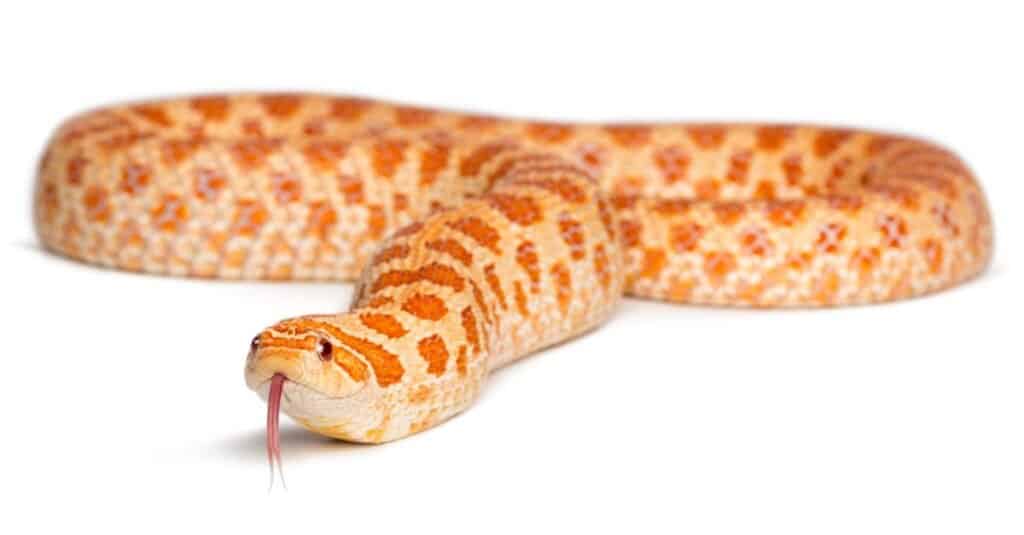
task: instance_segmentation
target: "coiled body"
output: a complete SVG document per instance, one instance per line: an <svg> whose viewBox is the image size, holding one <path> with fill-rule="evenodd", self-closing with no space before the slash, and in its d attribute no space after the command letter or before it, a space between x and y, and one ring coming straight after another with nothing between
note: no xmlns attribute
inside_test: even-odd
<svg viewBox="0 0 1024 535"><path fill-rule="evenodd" d="M260 333L246 362L247 383L264 394L274 373L286 375L284 410L311 430L349 440L380 443L428 428L469 406L491 369L600 324L623 294L684 303L767 307L859 304L905 298L949 287L982 272L991 254L992 230L984 194L956 155L924 141L875 133L803 126L746 124L584 125L509 120L400 106L358 99L305 95L239 95L202 97L107 108L71 120L57 132L42 161L36 199L37 230L47 247L76 259L129 270L197 277L360 280L350 312L290 318Z"/></svg>

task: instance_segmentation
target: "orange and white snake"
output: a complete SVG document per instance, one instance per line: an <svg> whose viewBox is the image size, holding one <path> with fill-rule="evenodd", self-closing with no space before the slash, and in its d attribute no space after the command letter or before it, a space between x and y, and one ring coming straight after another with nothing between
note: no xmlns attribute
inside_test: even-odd
<svg viewBox="0 0 1024 535"><path fill-rule="evenodd" d="M470 406L491 370L601 324L623 295L683 303L762 307L807 307L870 303L911 297L949 287L981 273L992 254L992 229L985 197L969 170L953 153L928 142L901 136L813 126L745 124L574 124L512 120L319 95L247 94L188 98L104 108L71 119L58 130L42 158L35 201L37 231L48 249L89 263L157 274L230 279L359 280L351 311L286 319L262 331L252 342L244 370L248 386L270 401L268 440L275 455L278 407L311 431L346 440L375 443L397 439L432 427Z"/></svg>

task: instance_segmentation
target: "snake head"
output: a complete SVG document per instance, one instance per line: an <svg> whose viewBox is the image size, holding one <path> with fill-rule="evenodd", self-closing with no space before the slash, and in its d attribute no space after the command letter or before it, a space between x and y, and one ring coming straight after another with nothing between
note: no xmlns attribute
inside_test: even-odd
<svg viewBox="0 0 1024 535"><path fill-rule="evenodd" d="M364 363L349 352L335 335L339 330L332 320L337 316L305 316L282 321L262 331L252 340L246 364L245 371L247 386L263 395L275 373L283 375L287 381L287 389L311 398L337 399L351 396L365 386L369 373Z"/></svg>

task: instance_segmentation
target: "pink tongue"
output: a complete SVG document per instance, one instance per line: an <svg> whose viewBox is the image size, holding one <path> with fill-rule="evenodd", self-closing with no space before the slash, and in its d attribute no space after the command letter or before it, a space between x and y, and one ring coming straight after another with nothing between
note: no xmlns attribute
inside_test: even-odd
<svg viewBox="0 0 1024 535"><path fill-rule="evenodd" d="M283 390L283 386L286 379L284 375L279 373L272 376L268 399L267 428L266 436L268 457L271 473L271 487L273 487L275 462L282 476L282 485L284 485L283 474L281 470L281 458L279 440L279 418L281 399Z"/></svg>

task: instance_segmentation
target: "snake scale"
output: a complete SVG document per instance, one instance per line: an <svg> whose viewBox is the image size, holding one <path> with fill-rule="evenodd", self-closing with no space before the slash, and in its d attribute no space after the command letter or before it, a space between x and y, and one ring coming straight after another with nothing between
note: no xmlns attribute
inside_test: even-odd
<svg viewBox="0 0 1024 535"><path fill-rule="evenodd" d="M52 251L89 263L145 273L226 279L359 280L350 312L286 318L254 337L244 368L247 385L269 401L268 440L271 455L277 454L277 416L279 408L309 430L349 441L380 443L431 428L470 406L491 370L601 324L623 295L682 303L760 307L811 307L870 303L906 298L950 287L983 272L992 253L992 227L985 196L969 170L954 154L929 142L899 135L801 125L763 124L571 124L507 119L324 95L241 94L173 99L102 108L67 120L54 135L41 161L35 198L35 223L42 242Z"/></svg>

